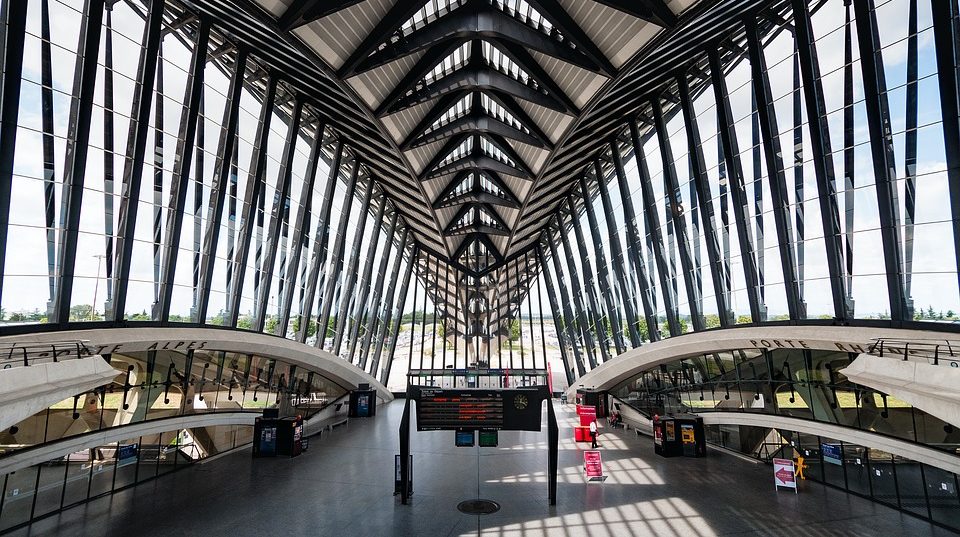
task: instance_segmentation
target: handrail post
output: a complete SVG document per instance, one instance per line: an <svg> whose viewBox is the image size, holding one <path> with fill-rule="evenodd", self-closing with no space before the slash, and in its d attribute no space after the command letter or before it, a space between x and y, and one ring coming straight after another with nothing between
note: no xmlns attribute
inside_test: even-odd
<svg viewBox="0 0 960 537"><path fill-rule="evenodd" d="M908 360L909 348L909 342L906 342L904 348L903 361L907 361Z"/></svg>
<svg viewBox="0 0 960 537"><path fill-rule="evenodd" d="M939 365L939 345L936 345L935 347L934 360L934 364L932 365Z"/></svg>

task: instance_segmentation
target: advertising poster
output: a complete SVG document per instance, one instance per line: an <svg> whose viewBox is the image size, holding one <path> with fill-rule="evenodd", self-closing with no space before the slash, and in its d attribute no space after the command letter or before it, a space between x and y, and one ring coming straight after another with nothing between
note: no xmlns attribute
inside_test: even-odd
<svg viewBox="0 0 960 537"><path fill-rule="evenodd" d="M370 397L367 395L359 395L357 402L357 413L358 417L369 417L369 407Z"/></svg>
<svg viewBox="0 0 960 537"><path fill-rule="evenodd" d="M792 488L796 493L797 487L795 472L795 468L793 460L789 459L774 458L773 462L775 482L775 488L778 489L781 487Z"/></svg>
<svg viewBox="0 0 960 537"><path fill-rule="evenodd" d="M666 441L670 442L674 442L676 439L675 422L672 420L665 420L664 425L665 423L665 433Z"/></svg>
<svg viewBox="0 0 960 537"><path fill-rule="evenodd" d="M681 439L683 444L695 444L695 436L694 429L693 425L683 424L681 427Z"/></svg>
<svg viewBox="0 0 960 537"><path fill-rule="evenodd" d="M584 461L585 475L588 481L599 480L603 479L603 473L601 455L600 451L594 451L584 451Z"/></svg>

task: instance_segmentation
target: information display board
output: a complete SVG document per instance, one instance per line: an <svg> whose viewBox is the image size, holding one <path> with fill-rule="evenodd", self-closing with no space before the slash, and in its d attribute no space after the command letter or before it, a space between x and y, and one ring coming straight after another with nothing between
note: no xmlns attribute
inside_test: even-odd
<svg viewBox="0 0 960 537"><path fill-rule="evenodd" d="M417 431L442 430L519 430L540 431L542 401L550 396L544 386L510 389L443 389L419 386L410 386L407 395L416 401Z"/></svg>
<svg viewBox="0 0 960 537"><path fill-rule="evenodd" d="M456 447L473 447L475 444L475 431L471 430L459 430L455 432L455 443Z"/></svg>
<svg viewBox="0 0 960 537"><path fill-rule="evenodd" d="M479 430L479 447L498 447L498 430Z"/></svg>

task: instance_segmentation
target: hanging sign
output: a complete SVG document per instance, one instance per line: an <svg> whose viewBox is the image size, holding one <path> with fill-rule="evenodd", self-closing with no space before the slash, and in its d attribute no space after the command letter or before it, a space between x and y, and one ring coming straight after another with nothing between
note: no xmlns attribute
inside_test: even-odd
<svg viewBox="0 0 960 537"><path fill-rule="evenodd" d="M588 481L603 481L604 477L602 467L601 451L584 451L584 462L585 476Z"/></svg>
<svg viewBox="0 0 960 537"><path fill-rule="evenodd" d="M774 458L773 463L775 482L775 488L777 491L780 487L793 488L797 493L797 485L795 473L795 468L793 460L787 459Z"/></svg>

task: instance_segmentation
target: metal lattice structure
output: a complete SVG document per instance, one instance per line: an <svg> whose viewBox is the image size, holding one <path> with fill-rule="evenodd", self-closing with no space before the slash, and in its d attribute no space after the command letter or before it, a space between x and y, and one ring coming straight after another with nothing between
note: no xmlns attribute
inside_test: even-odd
<svg viewBox="0 0 960 537"><path fill-rule="evenodd" d="M464 368L506 353L501 343L520 320L519 363L510 355L510 369L546 366L542 288L568 382L632 347L689 331L765 322L875 322L902 326L934 316L933 307L960 310L960 106L958 102L956 1L728 0L507 0L33 0L3 2L3 80L0 104L0 304L16 322L0 328L8 334L82 326L215 325L266 332L328 349L387 381L406 311L433 308L432 323L443 325L443 366L457 367L458 346L465 348ZM534 299L538 305L542 348L527 359L521 331L534 332ZM928 243L934 235L954 250L947 256Z"/></svg>

